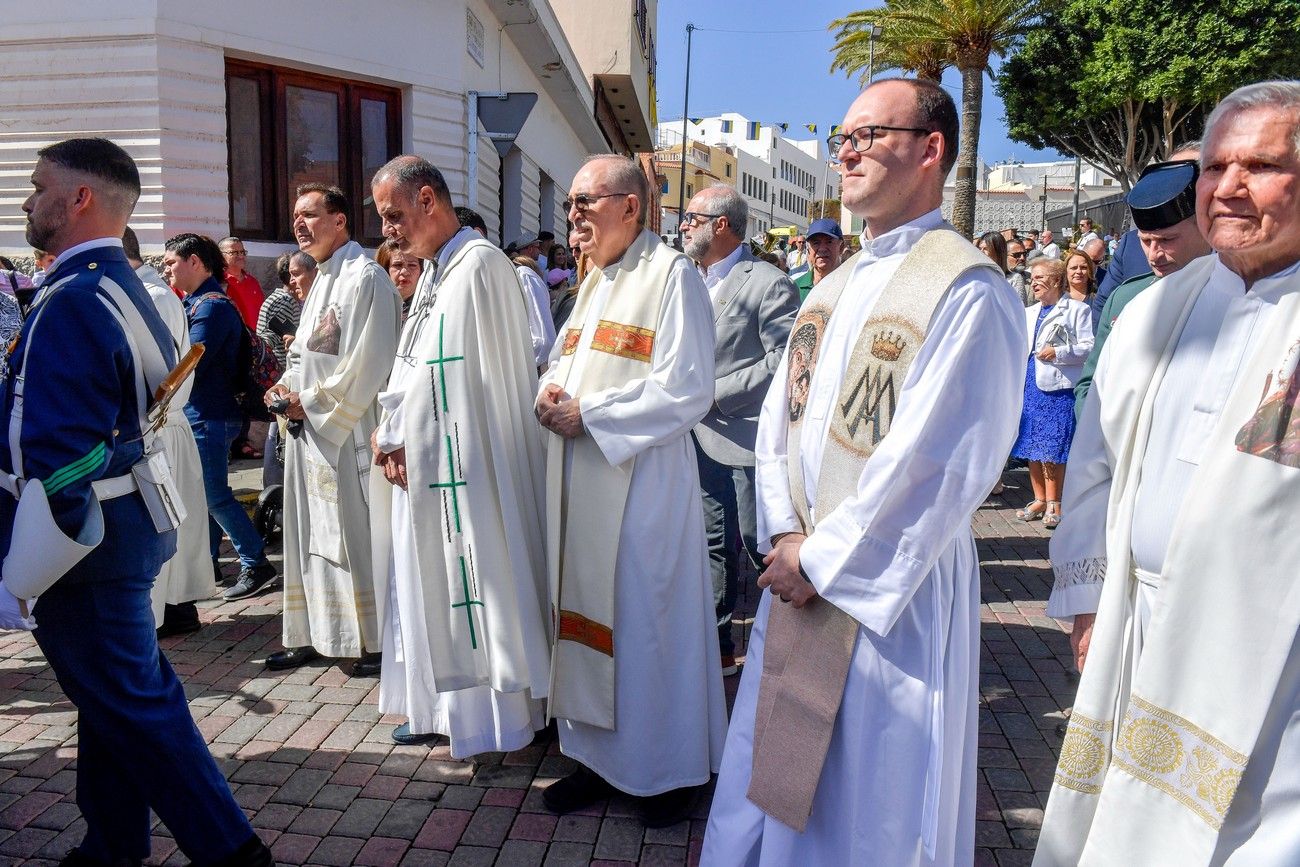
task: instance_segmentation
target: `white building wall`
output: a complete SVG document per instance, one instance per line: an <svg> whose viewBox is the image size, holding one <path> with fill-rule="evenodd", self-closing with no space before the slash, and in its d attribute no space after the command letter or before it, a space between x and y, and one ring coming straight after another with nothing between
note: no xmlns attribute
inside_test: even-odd
<svg viewBox="0 0 1300 867"><path fill-rule="evenodd" d="M516 143L525 155L531 187L522 191L518 221L536 230L541 206L537 183L542 170L556 181L556 234L563 232L564 218L558 204L587 152L602 139L591 113L560 108L546 88L557 86L524 60L514 42L528 31L503 25L483 0L385 0L382 10L345 0L227 0L218 4L187 0L116 0L111 6L82 0L48 0L8 7L0 40L0 77L6 84L0 136L0 253L27 254L21 203L31 191L28 181L39 147L76 135L104 135L122 144L140 165L144 191L133 222L146 253L157 253L166 237L187 230L219 237L229 232L225 75L227 57L397 88L402 92L402 149L423 155L443 171L456 204L466 202L468 177L467 90L537 91L540 97ZM487 141L476 158L478 207L494 237L498 228L499 160ZM483 66L467 52L466 6L484 23ZM590 100L585 75L575 69L562 97L577 105ZM289 245L252 241L247 245L255 258L271 258Z"/></svg>

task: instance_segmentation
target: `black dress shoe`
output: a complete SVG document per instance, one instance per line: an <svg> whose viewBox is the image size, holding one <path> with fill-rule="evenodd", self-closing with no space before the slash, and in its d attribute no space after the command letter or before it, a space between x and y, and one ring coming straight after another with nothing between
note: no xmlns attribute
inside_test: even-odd
<svg viewBox="0 0 1300 867"><path fill-rule="evenodd" d="M218 861L212 862L202 862L207 867L276 867L270 850L255 833L251 838L230 855Z"/></svg>
<svg viewBox="0 0 1300 867"><path fill-rule="evenodd" d="M199 630L202 624L197 613L196 605L192 602L175 605L166 604L163 622L157 629L157 636L159 640L169 637L193 632Z"/></svg>
<svg viewBox="0 0 1300 867"><path fill-rule="evenodd" d="M608 798L615 792L614 788L602 778L584 766L579 766L576 771L552 784L543 791L542 800L547 809L554 813L565 814L581 809Z"/></svg>
<svg viewBox="0 0 1300 867"><path fill-rule="evenodd" d="M416 734L411 733L410 722L401 725L394 729L391 737L394 742L400 745L416 745L429 744L435 742L442 736L436 733Z"/></svg>
<svg viewBox="0 0 1300 867"><path fill-rule="evenodd" d="M374 653L364 653L353 665L351 671L352 676L357 677L376 677L380 675L381 671L382 657L381 653L376 652Z"/></svg>
<svg viewBox="0 0 1300 867"><path fill-rule="evenodd" d="M319 653L309 646L290 648L270 654L266 661L267 668L275 671L295 668L320 657Z"/></svg>
<svg viewBox="0 0 1300 867"><path fill-rule="evenodd" d="M698 787L688 787L673 790L652 796L637 798L638 811L643 824L650 828L662 828L674 825L688 818L698 792Z"/></svg>

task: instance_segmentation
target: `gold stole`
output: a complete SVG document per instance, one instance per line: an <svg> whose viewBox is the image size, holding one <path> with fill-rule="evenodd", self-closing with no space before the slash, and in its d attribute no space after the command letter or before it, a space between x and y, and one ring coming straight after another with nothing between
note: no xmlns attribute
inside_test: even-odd
<svg viewBox="0 0 1300 867"><path fill-rule="evenodd" d="M801 832L805 829L840 705L859 626L855 619L818 596L800 609L777 603L770 607L755 724L752 775L747 797L768 815ZM953 284L976 268L1000 269L951 228L927 232L910 251L881 294L857 337L837 400L819 472L816 517L821 520L855 492L865 464L889 430L907 373L926 335L935 309ZM827 325L860 255L848 260L813 289L792 330L788 348L788 411L787 460L792 501L805 531L814 529L804 487L800 437L813 374Z"/></svg>
<svg viewBox="0 0 1300 867"><path fill-rule="evenodd" d="M620 535L635 459L611 467L593 438L585 434L570 440L549 433L547 463L547 557L555 640L548 714L610 730L616 728L614 645L615 576ZM656 235L644 230L622 257L589 346L579 346L603 272L594 268L583 282L562 339L562 349L552 380L574 398L648 376L669 272L681 254L662 244ZM580 387L570 391L568 381L578 351L586 353ZM566 446L570 444L568 464L566 475Z"/></svg>

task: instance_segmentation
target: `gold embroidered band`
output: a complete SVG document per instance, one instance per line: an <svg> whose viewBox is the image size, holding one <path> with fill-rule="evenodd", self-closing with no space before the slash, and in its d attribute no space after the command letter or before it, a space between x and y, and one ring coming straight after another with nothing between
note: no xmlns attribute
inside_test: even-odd
<svg viewBox="0 0 1300 867"><path fill-rule="evenodd" d="M581 329L570 328L566 330L563 340L562 347L562 355L566 356L575 353L577 348L581 333Z"/></svg>
<svg viewBox="0 0 1300 867"><path fill-rule="evenodd" d="M1182 717L1133 694L1115 745L1114 765L1125 772L1175 799L1216 830L1220 828L1240 782L1248 757Z"/></svg>
<svg viewBox="0 0 1300 867"><path fill-rule="evenodd" d="M620 357L647 363L651 361L655 333L650 329L617 323L606 320L599 320L590 348Z"/></svg>
<svg viewBox="0 0 1300 867"><path fill-rule="evenodd" d="M576 612L561 609L559 617L558 638L578 643L611 657L613 656L612 629Z"/></svg>

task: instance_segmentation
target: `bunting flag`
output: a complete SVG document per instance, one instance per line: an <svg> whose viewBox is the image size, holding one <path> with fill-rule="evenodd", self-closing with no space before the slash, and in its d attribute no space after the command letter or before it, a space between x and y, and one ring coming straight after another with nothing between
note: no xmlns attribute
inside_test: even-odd
<svg viewBox="0 0 1300 867"><path fill-rule="evenodd" d="M805 124L805 127L810 133L815 134L817 133L817 124L812 123L810 124Z"/></svg>
<svg viewBox="0 0 1300 867"><path fill-rule="evenodd" d="M694 125L702 125L704 118L689 118L690 122Z"/></svg>
<svg viewBox="0 0 1300 867"><path fill-rule="evenodd" d="M725 119L721 121L721 133L733 133L733 121Z"/></svg>
<svg viewBox="0 0 1300 867"><path fill-rule="evenodd" d="M840 134L842 129L842 125L838 124L833 124L830 129L830 134L835 135Z"/></svg>
<svg viewBox="0 0 1300 867"><path fill-rule="evenodd" d="M752 121L747 123L747 131L746 136L748 140L758 140L760 136L761 123L756 121Z"/></svg>
<svg viewBox="0 0 1300 867"><path fill-rule="evenodd" d="M783 134L788 130L789 123L779 123L775 126L779 127Z"/></svg>

